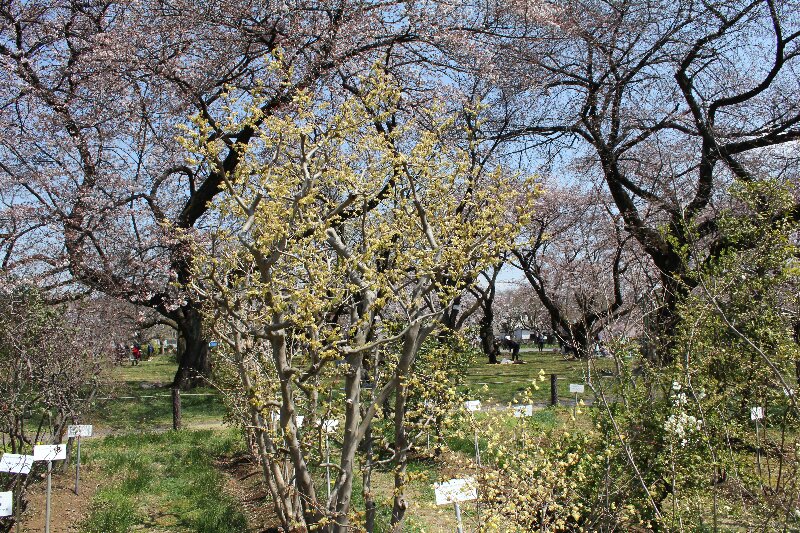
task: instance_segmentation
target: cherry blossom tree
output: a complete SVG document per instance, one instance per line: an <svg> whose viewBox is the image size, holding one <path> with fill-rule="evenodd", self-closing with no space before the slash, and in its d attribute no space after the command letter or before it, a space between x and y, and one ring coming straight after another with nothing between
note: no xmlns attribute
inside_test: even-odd
<svg viewBox="0 0 800 533"><path fill-rule="evenodd" d="M6 281L0 293L0 364L3 370L0 376L0 443L5 451L31 455L34 444L44 442L61 443L70 424L82 423L81 417L106 382L105 372L111 359L114 339L120 332L107 307L91 301L65 303L57 306L49 305L37 287ZM9 476L4 474L0 480L2 490L14 489L18 495L22 510L28 505L24 493L33 476ZM13 517L0 520L0 531L10 531L14 525Z"/></svg>
<svg viewBox="0 0 800 533"><path fill-rule="evenodd" d="M797 70L800 36L800 10L795 2L754 1L658 2L577 0L560 3L549 25L530 16L524 1L493 10L485 25L469 29L476 38L493 44L496 51L491 63L481 67L498 86L498 134L521 144L533 161L566 178L603 182L626 228L651 258L659 278L658 311L651 322L660 341L658 358L669 359L669 332L674 329L677 305L696 286L681 255L697 225L710 261L721 249L717 223L724 191L734 178L751 182L777 176L797 180L797 158L792 146L800 137L800 105L794 96L800 88ZM800 216L797 204L790 211L793 218Z"/></svg>
<svg viewBox="0 0 800 533"><path fill-rule="evenodd" d="M522 272L549 316L549 321L554 332L562 341L574 347L579 357L588 357L597 338L608 325L628 314L635 304L637 294L642 292L641 262L633 239L623 231L619 216L615 214L609 202L595 191L584 192L576 187L552 187L537 200L531 222L524 228L522 242L514 249L515 264Z"/></svg>
<svg viewBox="0 0 800 533"><path fill-rule="evenodd" d="M495 323L495 300L497 293L497 279L501 271L504 261L493 265L483 272L477 284L469 289L474 301L471 307L478 311L479 318L478 335L482 351L488 358L488 364L498 364L499 349L495 341L494 327Z"/></svg>
<svg viewBox="0 0 800 533"><path fill-rule="evenodd" d="M186 343L174 383L185 386L208 371L208 339L202 331L199 304L185 289L191 275L193 235L204 230L209 203L220 193L225 174L234 172L240 161L237 147L251 142L257 123L223 133L216 125L236 111L225 106L224 95L267 95L261 101L263 118L280 113L303 88L328 86L323 98L336 99L337 90L378 59L401 81L419 88L429 82L413 68L422 59L424 36L439 33L457 7L398 1L377 2L300 0L281 4L269 2L123 1L76 3L9 1L0 5L0 123L3 133L0 143L3 267L35 282L56 296L97 291L157 310L163 322L175 328ZM175 140L176 128L192 113L207 120L209 139L223 139L222 165L213 169L185 159ZM270 72L270 57L279 51L292 73L288 79Z"/></svg>

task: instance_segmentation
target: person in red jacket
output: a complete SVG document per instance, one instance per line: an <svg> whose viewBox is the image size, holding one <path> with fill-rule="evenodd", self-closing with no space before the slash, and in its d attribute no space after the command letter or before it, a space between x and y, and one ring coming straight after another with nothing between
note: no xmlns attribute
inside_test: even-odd
<svg viewBox="0 0 800 533"><path fill-rule="evenodd" d="M134 366L138 365L141 359L141 352L140 348L138 344L134 344L132 348L132 352L133 358L132 363Z"/></svg>

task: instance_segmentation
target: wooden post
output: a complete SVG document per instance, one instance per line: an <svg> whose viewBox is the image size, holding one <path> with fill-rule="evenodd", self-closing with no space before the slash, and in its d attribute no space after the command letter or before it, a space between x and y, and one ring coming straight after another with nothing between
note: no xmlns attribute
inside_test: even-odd
<svg viewBox="0 0 800 533"><path fill-rule="evenodd" d="M551 374L550 384L551 388L550 402L551 406L558 406L558 378L556 374Z"/></svg>
<svg viewBox="0 0 800 533"><path fill-rule="evenodd" d="M172 388L172 397L173 419L173 430L181 430L181 401L180 388L176 386Z"/></svg>

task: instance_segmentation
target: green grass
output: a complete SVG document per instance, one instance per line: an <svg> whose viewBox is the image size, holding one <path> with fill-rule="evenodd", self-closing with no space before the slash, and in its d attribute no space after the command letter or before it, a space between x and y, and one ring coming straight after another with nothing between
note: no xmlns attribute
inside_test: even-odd
<svg viewBox="0 0 800 533"><path fill-rule="evenodd" d="M89 419L98 426L118 431L137 430L141 433L107 438L87 446L88 460L96 465L108 481L95 495L90 514L81 531L85 533L112 533L135 530L225 532L245 530L245 518L239 510L240 504L224 496L221 490L222 475L214 469L213 459L243 447L241 436L234 430L149 433L154 429L168 427L172 419L170 385L177 366L170 356L156 356L134 368L127 363L113 370L114 390L108 395L119 399L97 401ZM569 398L568 383L584 381L586 362L564 360L560 354L525 350L522 354L525 365L495 365L477 364L470 368L464 389L472 397L487 403L511 404L519 392L530 387L535 379L540 389L533 392L533 401L549 401L549 373L559 374L559 394L562 399ZM190 392L214 394L210 396L182 395L183 420L186 424L221 421L225 414L224 404L213 389L201 388ZM431 481L436 475L437 463L412 461L408 470L416 472L413 492L424 501L433 500ZM553 427L565 419L560 410L545 409L524 420L509 417L505 422L510 432L519 423L534 424L544 429ZM450 434L446 439L448 448L470 458L474 453L472 435L470 431L462 435ZM391 493L381 492L377 499L377 530L388 528L391 510ZM363 509L360 476L356 476L353 496L355 509ZM423 526L409 514L404 527L410 531L422 531ZM593 361L595 368L612 366L611 360ZM320 495L324 494L324 472L315 478L321 480ZM497 415L494 413L477 413L478 418ZM545 381L538 380L540 369L545 371ZM376 475L390 477L391 470ZM481 384L488 382L487 390Z"/></svg>
<svg viewBox="0 0 800 533"><path fill-rule="evenodd" d="M81 526L81 533L121 533L137 529L167 531L189 531L205 533L232 533L246 530L246 519L240 508L239 502L225 495L222 489L223 477L214 467L214 459L241 449L243 440L239 432L232 430L220 431L186 431L155 434L134 434L116 437L108 437L87 447L85 460L87 465L100 470L114 482L98 490L93 499L89 516Z"/></svg>
<svg viewBox="0 0 800 533"><path fill-rule="evenodd" d="M86 417L96 425L114 430L140 430L147 431L171 426L172 420L172 405L170 384L178 366L172 357L164 355L155 357L149 361L143 361L139 366L130 366L127 360L124 366L115 367L112 372L112 387L110 392L103 396L114 398L97 400ZM206 387L200 387L182 394L182 420L184 424L217 422L222 420L225 410L222 400L214 389Z"/></svg>
<svg viewBox="0 0 800 533"><path fill-rule="evenodd" d="M177 370L177 365L173 355L157 355L147 361L141 361L139 365L133 367L126 358L123 365L114 368L112 374L115 381L132 385L136 385L141 382L160 383L167 385L172 382Z"/></svg>
<svg viewBox="0 0 800 533"><path fill-rule="evenodd" d="M376 502L375 531L390 531L393 501L391 493L387 494L379 492L376 496ZM352 497L352 504L353 508L363 512L365 504L363 497L363 480L362 476L357 474L354 478ZM414 517L407 514L403 522L403 531L411 533L420 533L425 531L417 522ZM390 471L384 472L377 468L373 473L373 480L382 475L388 478L392 475ZM324 473L321 477L323 481L320 492L317 493L324 497ZM409 464L410 471L413 467Z"/></svg>
<svg viewBox="0 0 800 533"><path fill-rule="evenodd" d="M111 533L141 530L185 532L189 531L226 533L246 530L246 519L241 511L241 503L224 495L222 488L224 476L214 468L214 459L242 449L244 440L236 430L167 432L162 434L148 433L154 428L170 426L172 417L169 385L177 366L170 356L157 356L137 367L126 366L114 368L115 391L110 395L136 398L97 401L90 422L116 430L137 430L147 433L112 437L84 444L84 458L104 476L104 485L93 498L90 514L82 526L81 533ZM461 392L490 406L517 403L521 392L528 390L534 403L547 404L550 398L550 373L558 374L559 399L564 403L575 397L568 392L569 383L584 383L590 363L594 378L600 380L600 370L614 370L613 359L595 359L590 362L566 360L560 354L527 348L521 354L524 365L487 365L482 360L470 368ZM467 470L421 456L411 460L407 468L411 476L408 494L409 498L430 506L435 497L431 483L441 475L456 476L471 472L469 465L474 455L474 444L471 426L459 416L457 425L446 432L444 444ZM519 432L521 424L542 433L562 427L570 431L588 431L592 426L591 412L601 407L585 406L583 414L572 420L572 408L563 404L560 408L536 409L532 417L514 418L509 411L493 410L474 414L480 425L498 417L500 432L512 440ZM188 424L223 420L225 410L219 395L194 396L183 394L183 421ZM391 516L392 468L375 467L373 488L377 505L376 531L387 531ZM423 507L418 517L408 512L403 530L414 532L444 530L452 525L450 514L432 514L429 507ZM363 510L361 474L354 478L353 509ZM324 498L324 471L316 467L314 472L319 497ZM480 437L482 460L490 462L498 459L488 456L486 438ZM466 505L462 510L467 521L475 517L473 508ZM214 393L213 389L196 389L190 393ZM591 399L588 387L582 398ZM381 434L381 423L374 429Z"/></svg>
<svg viewBox="0 0 800 533"><path fill-rule="evenodd" d="M532 416L520 418L513 417L508 411L478 412L474 414L476 420L479 426L488 418L501 419L503 431L510 436L514 435L515 428L523 424L538 430L547 431L555 428L569 418L569 411L562 408L548 408L535 411ZM444 444L450 451L462 454L467 457L475 457L474 433L468 421L461 419L462 422L450 428L444 438ZM482 454L486 451L487 441L480 431L478 442Z"/></svg>
<svg viewBox="0 0 800 533"><path fill-rule="evenodd" d="M556 374L558 378L558 386L559 398L563 400L573 397L569 392L569 383L584 383L588 372L587 361L569 360L564 359L561 354L550 351L539 352L531 347L524 347L519 358L526 364L496 365L486 364L483 359L468 370L466 379L461 391L471 398L478 399L485 403L507 404L517 402L519 395L536 383L539 388L531 391L534 402L548 402L550 398L550 374ZM592 371L599 378L599 370L612 370L614 365L612 359L592 359ZM544 381L539 380L540 370L544 371Z"/></svg>
<svg viewBox="0 0 800 533"><path fill-rule="evenodd" d="M172 422L172 402L169 388L158 388L149 390L127 391L123 396L133 396L137 399L124 399L98 400L89 416L95 425L116 430L136 430L149 431L170 426ZM186 424L222 421L226 411L221 399L213 389L199 388L192 390L190 394L212 394L207 396L182 395L182 422Z"/></svg>

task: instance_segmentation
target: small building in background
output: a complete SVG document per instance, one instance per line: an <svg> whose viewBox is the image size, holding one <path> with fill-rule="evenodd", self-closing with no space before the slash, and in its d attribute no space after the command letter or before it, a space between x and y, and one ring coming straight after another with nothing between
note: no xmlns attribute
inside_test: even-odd
<svg viewBox="0 0 800 533"><path fill-rule="evenodd" d="M524 328L517 328L512 331L510 335L513 341L520 343L530 342L534 340L534 333L530 329Z"/></svg>

